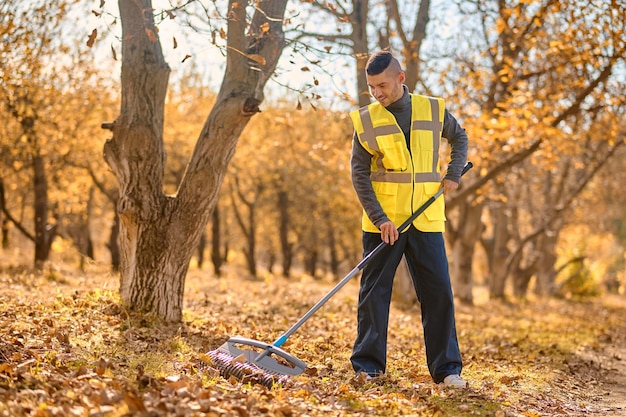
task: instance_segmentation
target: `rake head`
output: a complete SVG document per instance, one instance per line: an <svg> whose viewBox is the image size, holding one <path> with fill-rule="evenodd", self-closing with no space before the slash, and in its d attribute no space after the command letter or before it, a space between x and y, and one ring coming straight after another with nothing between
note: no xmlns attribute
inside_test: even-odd
<svg viewBox="0 0 626 417"><path fill-rule="evenodd" d="M221 375L227 379L233 376L243 382L259 383L270 388L275 384L285 385L291 376L300 375L308 366L303 362L279 348L273 345L250 339L239 337L232 337L220 347L208 353L215 366L219 369Z"/></svg>

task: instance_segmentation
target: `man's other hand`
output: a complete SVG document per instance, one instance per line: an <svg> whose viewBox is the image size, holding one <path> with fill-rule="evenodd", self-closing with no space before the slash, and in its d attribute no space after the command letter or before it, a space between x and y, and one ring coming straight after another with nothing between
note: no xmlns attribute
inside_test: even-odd
<svg viewBox="0 0 626 417"><path fill-rule="evenodd" d="M381 238L386 244L392 245L398 240L399 234L398 230L395 226L390 220L380 225L381 234Z"/></svg>
<svg viewBox="0 0 626 417"><path fill-rule="evenodd" d="M456 182L448 179L444 179L442 182L442 186L444 190L444 194L447 194L455 190L459 187L459 184Z"/></svg>

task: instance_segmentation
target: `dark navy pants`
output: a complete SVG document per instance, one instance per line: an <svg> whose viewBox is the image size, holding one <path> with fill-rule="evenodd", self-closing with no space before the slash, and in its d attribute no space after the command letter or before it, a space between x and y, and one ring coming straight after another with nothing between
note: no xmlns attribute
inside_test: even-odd
<svg viewBox="0 0 626 417"><path fill-rule="evenodd" d="M357 337L355 341L351 358L352 366L356 373L366 372L372 375L385 373L386 367L387 332L393 282L396 270L403 255L405 255L416 293L420 302L427 363L431 375L435 383L440 383L448 374L461 374L462 364L457 338L454 311L454 303L443 236L442 233L420 232L412 226L391 246L387 246L366 265L362 272L359 296ZM363 232L363 244L364 254L371 252L381 241L380 233Z"/></svg>

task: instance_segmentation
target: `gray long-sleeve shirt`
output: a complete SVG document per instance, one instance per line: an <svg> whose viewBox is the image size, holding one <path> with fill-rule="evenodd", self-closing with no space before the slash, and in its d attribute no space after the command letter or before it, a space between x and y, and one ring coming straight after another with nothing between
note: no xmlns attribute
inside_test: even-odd
<svg viewBox="0 0 626 417"><path fill-rule="evenodd" d="M389 220L376 197L370 178L371 170L371 161L372 155L361 145L355 132L353 139L351 159L351 171L353 187L362 206L372 223L378 227L383 223ZM467 159L468 143L468 138L465 130L449 112L445 109L442 137L447 140L451 148L451 156L445 178L460 183L461 173ZM386 107L394 116L405 136L409 150L411 117L411 99L408 88L404 85L404 94L402 98Z"/></svg>

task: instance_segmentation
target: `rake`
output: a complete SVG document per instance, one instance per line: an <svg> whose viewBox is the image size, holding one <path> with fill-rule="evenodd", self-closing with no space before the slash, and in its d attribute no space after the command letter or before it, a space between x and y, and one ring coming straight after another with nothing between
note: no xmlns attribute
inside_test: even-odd
<svg viewBox="0 0 626 417"><path fill-rule="evenodd" d="M307 369L307 364L281 349L290 336L296 331L331 298L365 267L365 265L388 244L382 242L364 257L360 262L319 301L312 307L291 327L271 344L238 336L232 337L218 348L207 353L224 378L234 377L244 382L258 383L271 388L275 384L285 385L290 377L299 375ZM432 196L421 206L404 222L397 228L401 233L438 198L443 194L443 188L440 188L437 193ZM462 171L462 176L474 166L471 162L467 162Z"/></svg>

